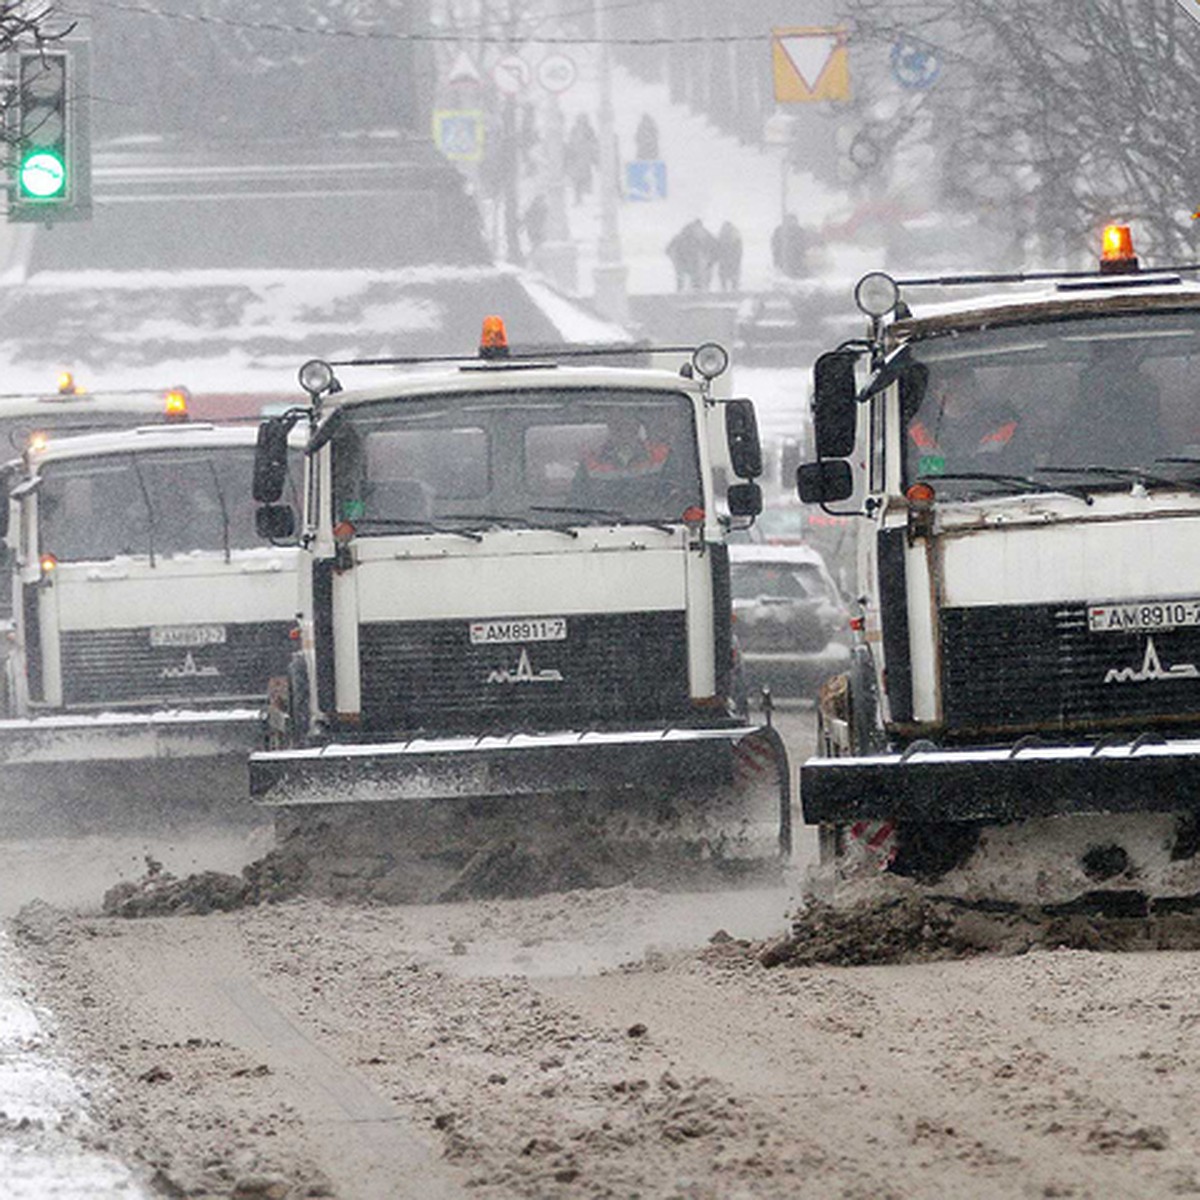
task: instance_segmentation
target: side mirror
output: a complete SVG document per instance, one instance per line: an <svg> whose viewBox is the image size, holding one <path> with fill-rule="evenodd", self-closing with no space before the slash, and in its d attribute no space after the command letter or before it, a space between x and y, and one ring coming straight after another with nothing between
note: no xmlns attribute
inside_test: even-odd
<svg viewBox="0 0 1200 1200"><path fill-rule="evenodd" d="M282 496L288 468L288 446L289 436L294 422L286 417L271 417L259 426L253 472L252 488L254 501L274 505Z"/></svg>
<svg viewBox="0 0 1200 1200"><path fill-rule="evenodd" d="M857 354L843 350L824 353L814 363L813 423L816 451L819 458L841 459L852 455L855 443L857 411L855 369Z"/></svg>
<svg viewBox="0 0 1200 1200"><path fill-rule="evenodd" d="M852 471L849 462L843 459L828 459L801 465L797 472L797 486L800 499L806 503L825 503L845 500L852 495L854 488Z"/></svg>
<svg viewBox="0 0 1200 1200"><path fill-rule="evenodd" d="M275 542L292 538L295 533L295 516L290 506L283 504L266 504L256 509L256 531L261 538Z"/></svg>
<svg viewBox="0 0 1200 1200"><path fill-rule="evenodd" d="M757 517L763 510L763 499L761 487L755 482L732 484L727 490L726 499L730 514L736 517Z"/></svg>
<svg viewBox="0 0 1200 1200"><path fill-rule="evenodd" d="M746 399L733 399L725 402L725 419L727 442L734 473L742 479L754 479L762 474L763 467L761 446L753 401Z"/></svg>
<svg viewBox="0 0 1200 1200"><path fill-rule="evenodd" d="M8 533L11 513L11 506L10 491L16 483L18 478L18 472L11 463L0 469L0 540L6 539Z"/></svg>

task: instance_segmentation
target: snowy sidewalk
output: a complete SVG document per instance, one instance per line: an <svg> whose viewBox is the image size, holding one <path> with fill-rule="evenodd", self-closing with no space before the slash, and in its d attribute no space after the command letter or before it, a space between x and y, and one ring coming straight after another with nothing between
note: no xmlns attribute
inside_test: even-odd
<svg viewBox="0 0 1200 1200"><path fill-rule="evenodd" d="M89 1128L87 1091L49 1052L50 1039L38 1015L21 994L16 957L7 935L0 933L0 1191L6 1200L106 1200L111 1197L148 1200L149 1195L121 1163L82 1148L81 1137Z"/></svg>

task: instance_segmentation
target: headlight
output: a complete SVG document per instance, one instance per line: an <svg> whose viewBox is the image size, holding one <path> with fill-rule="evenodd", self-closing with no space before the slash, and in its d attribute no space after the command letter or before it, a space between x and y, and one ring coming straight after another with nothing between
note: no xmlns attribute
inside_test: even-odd
<svg viewBox="0 0 1200 1200"><path fill-rule="evenodd" d="M335 382L335 378L332 366L324 360L312 359L303 364L298 373L299 384L308 394L314 398L329 390Z"/></svg>
<svg viewBox="0 0 1200 1200"><path fill-rule="evenodd" d="M899 288L895 280L884 272L870 272L862 277L855 288L854 295L856 304L863 313L873 318L883 317L894 310L899 298Z"/></svg>
<svg viewBox="0 0 1200 1200"><path fill-rule="evenodd" d="M695 371L704 378L708 380L714 379L720 375L728 368L729 356L724 347L714 342L702 343L692 354L692 364Z"/></svg>

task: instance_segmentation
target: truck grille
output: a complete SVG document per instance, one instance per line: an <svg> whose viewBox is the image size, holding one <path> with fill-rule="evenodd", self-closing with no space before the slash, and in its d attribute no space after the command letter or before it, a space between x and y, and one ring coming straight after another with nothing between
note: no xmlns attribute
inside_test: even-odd
<svg viewBox="0 0 1200 1200"><path fill-rule="evenodd" d="M151 646L149 628L65 632L62 639L63 692L66 707L93 707L98 705L171 704L209 704L221 702L257 702L265 699L268 677L285 673L292 648L289 621L227 626L225 643L189 648Z"/></svg>
<svg viewBox="0 0 1200 1200"><path fill-rule="evenodd" d="M1077 726L1095 722L1147 724L1160 717L1178 721L1200 716L1200 627L1132 633L1090 633L1083 603L1034 606L993 606L942 610L941 617L942 674L947 727ZM1195 671L1169 670L1195 665Z"/></svg>
<svg viewBox="0 0 1200 1200"><path fill-rule="evenodd" d="M361 628L362 727L365 731L426 730L433 732L480 732L653 724L677 720L690 711L685 615L677 612L568 616L566 640L472 645L467 620L364 624Z"/></svg>

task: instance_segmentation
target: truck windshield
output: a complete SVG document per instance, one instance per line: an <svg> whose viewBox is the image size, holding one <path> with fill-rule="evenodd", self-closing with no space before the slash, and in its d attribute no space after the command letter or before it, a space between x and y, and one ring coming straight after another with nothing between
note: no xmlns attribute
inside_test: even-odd
<svg viewBox="0 0 1200 1200"><path fill-rule="evenodd" d="M103 560L124 555L178 556L200 551L227 551L263 545L256 532L251 490L254 449L253 445L194 448L134 454L111 454L49 462L43 466L37 499L40 551L52 553L59 561ZM298 469L294 469L288 499L296 504Z"/></svg>
<svg viewBox="0 0 1200 1200"><path fill-rule="evenodd" d="M952 495L1028 493L1044 482L1046 490L1128 488L1133 481L1161 485L1198 476L1200 467L1180 460L1200 457L1200 410L1195 403L1195 372L1200 366L1200 314L1179 312L1098 317L961 333L912 343L912 363L900 380L905 452L905 484L944 476L938 492Z"/></svg>
<svg viewBox="0 0 1200 1200"><path fill-rule="evenodd" d="M703 503L691 403L685 395L669 392L570 388L468 393L373 403L338 413L339 427L332 438L335 520L351 522L364 536L423 531L415 523L426 522L428 527L484 528L507 522L552 525L608 524L612 521L679 522L686 509Z"/></svg>

